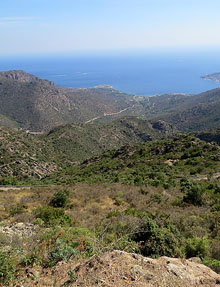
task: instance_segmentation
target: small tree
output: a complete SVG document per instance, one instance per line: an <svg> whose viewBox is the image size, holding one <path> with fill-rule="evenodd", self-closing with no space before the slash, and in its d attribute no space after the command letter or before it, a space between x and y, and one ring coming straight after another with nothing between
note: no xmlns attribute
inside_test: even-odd
<svg viewBox="0 0 220 287"><path fill-rule="evenodd" d="M51 200L50 205L56 208L63 208L67 205L69 193L67 190L61 190L63 191L58 191L56 192Z"/></svg>
<svg viewBox="0 0 220 287"><path fill-rule="evenodd" d="M196 183L187 183L189 184L185 184L183 189L186 194L185 195L183 198L183 201L189 203L190 203L197 206L201 206L203 204L203 200L202 196L204 192L204 190Z"/></svg>

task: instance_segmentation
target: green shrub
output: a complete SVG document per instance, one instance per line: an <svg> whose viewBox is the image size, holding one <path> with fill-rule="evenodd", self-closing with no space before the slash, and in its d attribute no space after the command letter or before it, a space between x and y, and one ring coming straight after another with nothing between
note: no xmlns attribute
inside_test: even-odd
<svg viewBox="0 0 220 287"><path fill-rule="evenodd" d="M179 198L177 198L171 202L171 205L174 206L182 207L183 206L183 202L181 198L177 197Z"/></svg>
<svg viewBox="0 0 220 287"><path fill-rule="evenodd" d="M35 250L35 254L37 254L38 260L41 260L41 264L45 267L51 267L55 265L60 261L67 261L74 257L78 256L83 257L91 257L94 253L93 243L90 238L94 235L86 228L81 228L65 227L63 228L57 228L51 229L48 233L44 234L39 245Z"/></svg>
<svg viewBox="0 0 220 287"><path fill-rule="evenodd" d="M51 200L50 205L56 208L63 208L67 205L69 193L67 190L61 190L63 191L58 191L56 192Z"/></svg>
<svg viewBox="0 0 220 287"><path fill-rule="evenodd" d="M77 254L77 248L79 244L78 242L73 242L75 241L70 242L66 242L64 239L60 238L58 238L55 243L53 247L49 250L48 257L49 266L53 266L57 264L57 262L62 261L68 261L72 256Z"/></svg>
<svg viewBox="0 0 220 287"><path fill-rule="evenodd" d="M134 184L138 186L143 184L143 177L141 176L136 176L134 180Z"/></svg>
<svg viewBox="0 0 220 287"><path fill-rule="evenodd" d="M185 253L187 258L193 257L197 257L198 256L202 258L204 258L207 256L209 249L209 241L205 238L200 238L197 237L193 238L189 238L186 243L185 248Z"/></svg>
<svg viewBox="0 0 220 287"><path fill-rule="evenodd" d="M17 181L16 177L6 175L2 175L0 178L0 185L18 185L18 179Z"/></svg>
<svg viewBox="0 0 220 287"><path fill-rule="evenodd" d="M210 268L214 270L215 272L220 273L220 260L218 260L211 258L205 258L202 263L206 265Z"/></svg>
<svg viewBox="0 0 220 287"><path fill-rule="evenodd" d="M40 265L41 263L41 259L40 261L37 255L33 253L28 253L30 254L24 254L20 257L22 257L21 264L21 265L26 267L29 266L34 266L36 264Z"/></svg>
<svg viewBox="0 0 220 287"><path fill-rule="evenodd" d="M139 249L142 255L147 256L155 257L162 256L173 256L177 255L178 251L178 246L179 242L177 230L171 224L167 222L164 226L160 226L157 222L149 217L146 217L141 226L137 228L140 229L131 237L134 241L139 243Z"/></svg>
<svg viewBox="0 0 220 287"><path fill-rule="evenodd" d="M148 194L148 191L142 188L139 190L140 195L141 194L146 195Z"/></svg>
<svg viewBox="0 0 220 287"><path fill-rule="evenodd" d="M150 197L152 201L157 203L161 203L162 199L162 195L157 193L153 194L152 193Z"/></svg>
<svg viewBox="0 0 220 287"><path fill-rule="evenodd" d="M202 196L204 192L202 188L199 184L193 182L185 181L181 181L181 191L185 193L186 193L183 199L184 202L199 206L200 206L203 204L203 200Z"/></svg>
<svg viewBox="0 0 220 287"><path fill-rule="evenodd" d="M215 194L220 193L220 185L218 185L216 184L214 188L214 192Z"/></svg>
<svg viewBox="0 0 220 287"><path fill-rule="evenodd" d="M6 286L10 285L10 282L14 281L17 277L17 267L15 262L11 256L8 253L1 250L0 251L0 285L2 286ZM2 284L4 285L1 285Z"/></svg>
<svg viewBox="0 0 220 287"><path fill-rule="evenodd" d="M36 218L40 218L43 221L45 225L64 225L69 226L73 225L73 221L69 215L65 214L64 210L62 209L55 208L50 206L43 206L35 209L33 212Z"/></svg>

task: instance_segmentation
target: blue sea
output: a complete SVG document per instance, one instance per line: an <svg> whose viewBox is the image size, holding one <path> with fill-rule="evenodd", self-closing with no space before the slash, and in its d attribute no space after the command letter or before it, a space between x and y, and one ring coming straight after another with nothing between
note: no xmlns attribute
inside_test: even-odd
<svg viewBox="0 0 220 287"><path fill-rule="evenodd" d="M220 87L220 83L203 80L201 76L209 73L220 72L220 51L207 51L199 52L195 51L179 52L173 52L154 52L102 54L81 54L29 56L17 56L0 58L0 71L16 69L22 70L40 77L54 82L58 85L66 87L79 88L86 88L106 84L120 90L131 94L149 96L157 94L174 93L179 93L194 94Z"/></svg>

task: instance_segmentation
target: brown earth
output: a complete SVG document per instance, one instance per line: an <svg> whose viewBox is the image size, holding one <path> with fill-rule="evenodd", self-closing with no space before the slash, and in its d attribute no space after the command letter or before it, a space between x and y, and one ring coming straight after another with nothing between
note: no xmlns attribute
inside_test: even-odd
<svg viewBox="0 0 220 287"><path fill-rule="evenodd" d="M95 286L110 287L136 286L141 287L212 287L220 285L220 276L204 265L197 263L197 260L189 260L173 258L163 257L156 259L147 258L140 255L128 253L120 251L105 252L102 256L93 256L90 260L74 265L69 263L61 262L55 267L49 270L38 270L35 268L26 270L27 280L22 286L26 287L35 286L45 287L46 286L70 286L74 287L78 286L91 287Z"/></svg>

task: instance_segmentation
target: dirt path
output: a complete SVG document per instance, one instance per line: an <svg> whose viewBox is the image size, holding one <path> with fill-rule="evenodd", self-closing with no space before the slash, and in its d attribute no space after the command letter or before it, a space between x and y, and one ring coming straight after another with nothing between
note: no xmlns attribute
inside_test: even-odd
<svg viewBox="0 0 220 287"><path fill-rule="evenodd" d="M188 178L198 180L204 180L209 178L207 177L211 176L208 174L204 174L206 175L191 176ZM210 175L212 176L210 177L215 178L219 178L220 176L220 172L218 172Z"/></svg>
<svg viewBox="0 0 220 287"><path fill-rule="evenodd" d="M131 107L129 107L119 111L120 112L110 113L104 113L104 115L93 118L85 122L85 124L92 122L100 118L108 116L116 115L122 113L127 110L130 109L131 109L135 106L134 105Z"/></svg>

